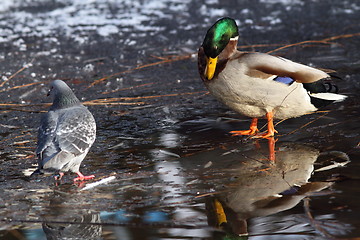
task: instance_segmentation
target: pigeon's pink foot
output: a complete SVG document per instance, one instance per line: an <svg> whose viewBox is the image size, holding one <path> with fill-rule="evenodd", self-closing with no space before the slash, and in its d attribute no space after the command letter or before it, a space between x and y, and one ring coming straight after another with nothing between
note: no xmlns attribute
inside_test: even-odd
<svg viewBox="0 0 360 240"><path fill-rule="evenodd" d="M59 172L59 175L57 175L54 177L56 181L60 181L61 179L64 175L64 173L63 172Z"/></svg>
<svg viewBox="0 0 360 240"><path fill-rule="evenodd" d="M94 175L85 176L80 172L75 173L79 176L73 180L74 182L78 181L89 180L94 178L96 176Z"/></svg>

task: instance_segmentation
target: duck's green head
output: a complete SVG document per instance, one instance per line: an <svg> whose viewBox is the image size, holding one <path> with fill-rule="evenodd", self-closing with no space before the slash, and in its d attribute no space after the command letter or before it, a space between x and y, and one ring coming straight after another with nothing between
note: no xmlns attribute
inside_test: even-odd
<svg viewBox="0 0 360 240"><path fill-rule="evenodd" d="M206 56L208 57L208 61L206 73L206 77L210 80L213 76L215 71L217 59L219 55L225 48L231 39L234 39L239 36L238 32L238 28L234 19L227 17L220 19L208 30L202 45Z"/></svg>
<svg viewBox="0 0 360 240"><path fill-rule="evenodd" d="M238 28L236 24L235 20L227 17L219 19L209 30L208 30L202 45L207 56L213 58L217 57L226 46L229 42L231 38L234 38L238 36Z"/></svg>

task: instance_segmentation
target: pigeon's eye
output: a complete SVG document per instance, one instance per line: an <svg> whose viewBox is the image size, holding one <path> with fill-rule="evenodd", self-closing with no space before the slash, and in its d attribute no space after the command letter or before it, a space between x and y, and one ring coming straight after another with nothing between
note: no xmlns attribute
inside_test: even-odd
<svg viewBox="0 0 360 240"><path fill-rule="evenodd" d="M52 92L54 87L52 86L51 86L47 94L47 96L50 96L51 92Z"/></svg>

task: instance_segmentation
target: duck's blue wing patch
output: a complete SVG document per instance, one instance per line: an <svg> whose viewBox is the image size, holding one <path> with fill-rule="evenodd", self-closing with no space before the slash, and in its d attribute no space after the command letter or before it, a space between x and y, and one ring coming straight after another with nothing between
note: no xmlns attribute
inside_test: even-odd
<svg viewBox="0 0 360 240"><path fill-rule="evenodd" d="M294 81L292 78L288 77L282 77L278 76L272 80L283 83L289 85L291 85Z"/></svg>

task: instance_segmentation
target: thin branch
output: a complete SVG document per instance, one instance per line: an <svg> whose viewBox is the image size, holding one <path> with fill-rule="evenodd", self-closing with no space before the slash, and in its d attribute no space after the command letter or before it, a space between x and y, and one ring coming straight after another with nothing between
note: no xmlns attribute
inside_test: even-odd
<svg viewBox="0 0 360 240"><path fill-rule="evenodd" d="M149 86L155 84L153 83L145 83L147 84L142 84L134 86L129 87L127 88L123 88L110 91L105 91L100 94L107 94L116 92L121 91L128 90L141 87L145 86Z"/></svg>
<svg viewBox="0 0 360 240"><path fill-rule="evenodd" d="M320 40L312 40L304 41L296 43L286 45L276 49L267 52L268 54L273 53L280 50L291 47L305 44L312 43L329 44L337 44L333 42L330 41L332 41L345 38L349 38L357 36L360 36L360 31L359 33L347 34L340 35L334 36Z"/></svg>
<svg viewBox="0 0 360 240"><path fill-rule="evenodd" d="M306 40L308 41L304 41L291 44L286 45L275 49L267 52L268 54L276 52L281 50L284 49L295 46L303 45L305 44L312 43L329 44L336 44L334 43L330 43L326 41L322 40Z"/></svg>
<svg viewBox="0 0 360 240"><path fill-rule="evenodd" d="M34 104L24 104L8 103L0 103L0 108L1 106L8 107L25 107L40 106L48 106L52 105L50 103Z"/></svg>
<svg viewBox="0 0 360 240"><path fill-rule="evenodd" d="M304 128L314 122L327 115L328 115L329 112L325 112L325 113L313 120L308 122L300 127L294 130L289 133L285 134L287 135L290 135Z"/></svg>
<svg viewBox="0 0 360 240"><path fill-rule="evenodd" d="M89 102L99 102L97 103L104 102L108 102L124 100L134 100L145 99L149 99L165 97L170 97L187 95L202 94L208 92L206 91L199 91L195 92L190 92L178 93L159 95L142 96L134 97L122 97L116 98L102 99L98 99L85 102L83 103L86 104Z"/></svg>
<svg viewBox="0 0 360 240"><path fill-rule="evenodd" d="M285 44L255 44L253 45L245 45L237 46L238 49L255 48L260 47L267 47L278 46L282 46Z"/></svg>
<svg viewBox="0 0 360 240"><path fill-rule="evenodd" d="M327 38L323 39L323 41L331 41L344 38L349 38L357 36L360 36L360 31L359 33L347 34L340 35L334 36Z"/></svg>
<svg viewBox="0 0 360 240"><path fill-rule="evenodd" d="M117 98L101 99L96 99L83 102L84 105L96 106L111 105L136 105L145 104L147 103L143 101L135 102L116 102L119 101L137 100L148 99L159 98L163 97L167 97L182 96L187 95L202 94L206 92L207 91L199 91L197 92L189 92L179 93L160 95L141 96L137 97L121 97ZM0 107L10 107L14 108L19 107L17 108L32 107L40 107L38 106L44 107L52 105L50 104L52 103L32 104L28 104L6 103L0 103Z"/></svg>
<svg viewBox="0 0 360 240"><path fill-rule="evenodd" d="M121 102L94 102L88 101L90 102L85 102L82 104L89 106L95 106L112 105L138 105L147 104L144 102L129 102L131 103Z"/></svg>
<svg viewBox="0 0 360 240"><path fill-rule="evenodd" d="M112 77L120 75L126 73L132 72L132 71L141 69L158 65L166 63L168 63L183 60L191 58L192 54L187 54L189 55L184 55L175 57L167 58L164 60L159 61L157 62L146 64L133 68L123 71L112 74L102 78L96 80L90 84L87 88L93 87L95 85Z"/></svg>
<svg viewBox="0 0 360 240"><path fill-rule="evenodd" d="M26 84L12 87L10 88L0 90L0 92L3 92L12 90L21 88L31 86L41 84L46 82L34 82L32 83Z"/></svg>
<svg viewBox="0 0 360 240"><path fill-rule="evenodd" d="M0 87L3 87L4 84L13 78L18 74L27 68L30 67L35 59L34 57L30 62L31 63L26 64L20 69L15 73L8 78L3 81L0 85Z"/></svg>
<svg viewBox="0 0 360 240"><path fill-rule="evenodd" d="M307 215L310 222L313 227L320 233L325 237L330 240L335 240L336 238L330 234L325 230L324 230L318 222L319 221L315 220L311 213L310 209L309 198L307 198L307 197L303 199L304 204L304 208L306 215Z"/></svg>

